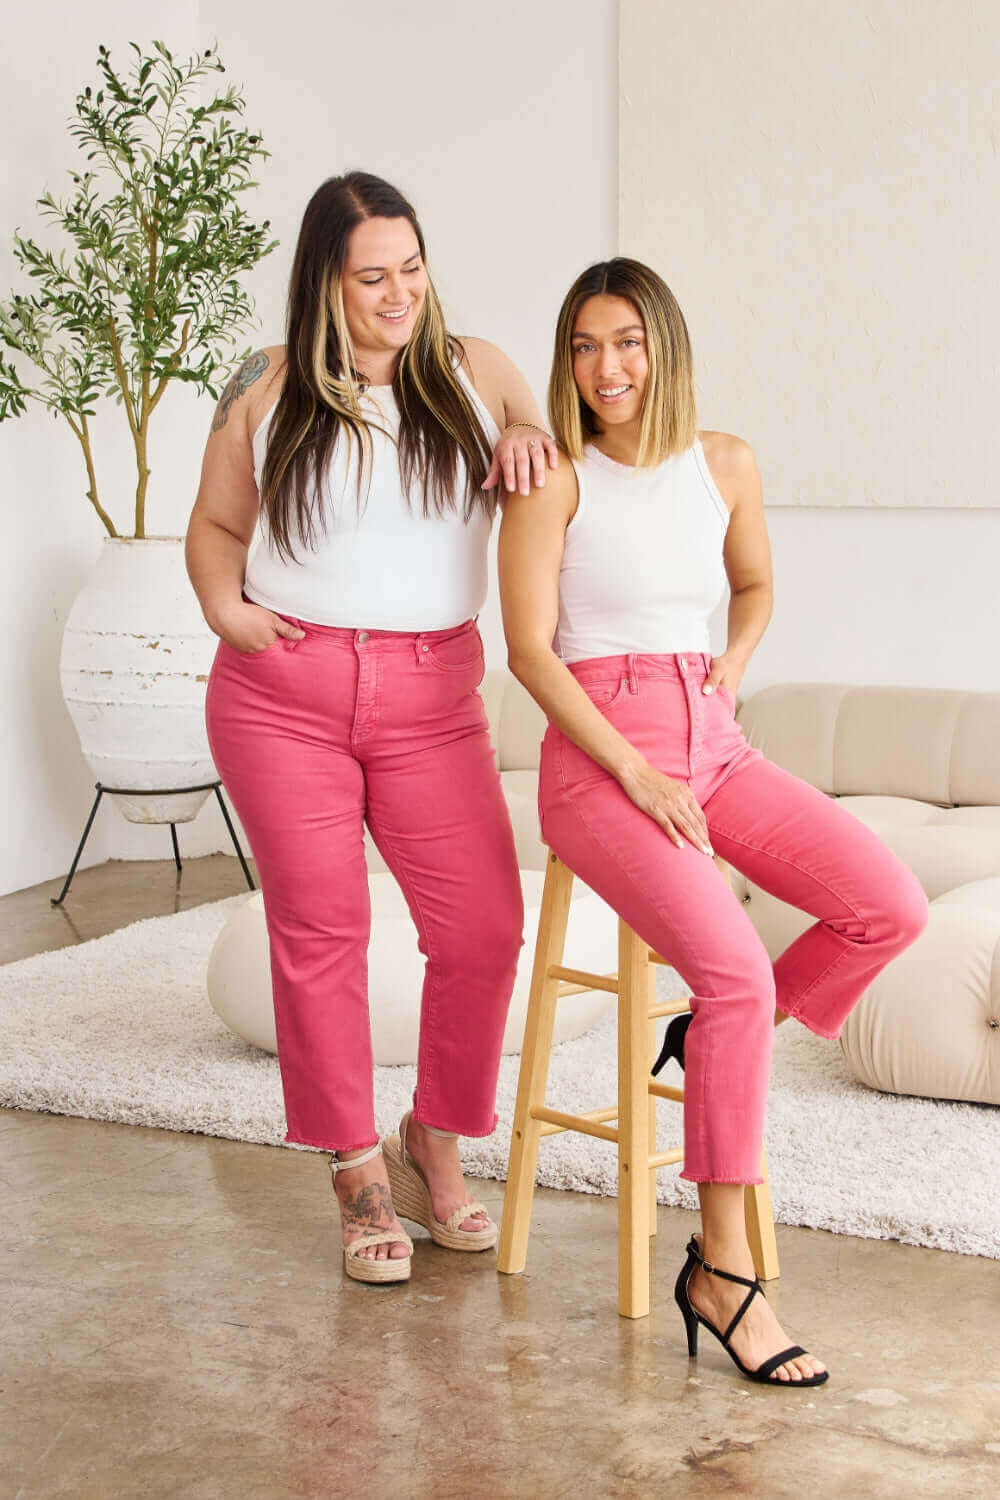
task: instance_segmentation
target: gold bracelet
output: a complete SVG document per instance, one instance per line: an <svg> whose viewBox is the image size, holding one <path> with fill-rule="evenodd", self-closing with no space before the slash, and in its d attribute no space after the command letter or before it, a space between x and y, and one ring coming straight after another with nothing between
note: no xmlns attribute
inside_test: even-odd
<svg viewBox="0 0 1000 1500"><path fill-rule="evenodd" d="M544 434L546 436L550 435L545 429L532 422L524 421L517 421L506 425L503 431L506 432L515 427L529 427Z"/></svg>

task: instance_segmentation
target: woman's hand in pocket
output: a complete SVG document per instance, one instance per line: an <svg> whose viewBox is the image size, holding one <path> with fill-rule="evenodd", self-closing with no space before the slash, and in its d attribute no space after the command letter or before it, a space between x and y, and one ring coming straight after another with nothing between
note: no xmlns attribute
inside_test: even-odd
<svg viewBox="0 0 1000 1500"><path fill-rule="evenodd" d="M735 705L739 685L746 668L746 662L736 660L724 653L713 658L710 670L702 686L702 693L709 696L719 687L726 689Z"/></svg>
<svg viewBox="0 0 1000 1500"><path fill-rule="evenodd" d="M279 615L261 606L241 600L229 606L209 623L214 632L227 644L241 654L249 655L263 652L280 638L299 640L304 638L305 632Z"/></svg>
<svg viewBox="0 0 1000 1500"><path fill-rule="evenodd" d="M699 850L708 855L713 855L708 828L702 809L686 784L664 774L647 765L629 768L621 780L621 785L632 802L662 827L677 847L684 848L684 837Z"/></svg>

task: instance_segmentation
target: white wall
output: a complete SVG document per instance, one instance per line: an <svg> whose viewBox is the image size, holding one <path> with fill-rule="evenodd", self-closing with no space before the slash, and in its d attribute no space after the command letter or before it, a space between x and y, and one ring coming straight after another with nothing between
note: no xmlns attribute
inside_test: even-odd
<svg viewBox="0 0 1000 1500"><path fill-rule="evenodd" d="M104 531L85 498L86 474L78 445L65 423L32 406L26 416L0 425L0 490L3 496L4 545L0 550L0 591L3 625L0 635L0 679L4 730L0 744L0 778L4 794L4 836L0 850L0 892L21 888L66 869L93 797L92 782L59 692L58 661L62 627L71 602L99 552ZM0 139L4 141L5 173L3 231L0 241L0 292L25 288L12 258L10 236L14 228L39 239L45 234L33 205L44 189L62 197L68 185L67 167L79 165L65 129L77 91L93 77L97 44L103 41L120 60L130 38L142 44L158 34L196 37L196 8L192 0L175 5L168 26L166 5L147 11L149 30L136 28L134 8L108 0L98 0L81 10L48 4L22 7L4 18L5 47L0 50ZM124 528L134 471L130 471L130 448L119 413L112 412L95 426L98 477L107 506ZM154 439L158 491L189 493L191 467L166 433ZM110 853L110 807L92 831L86 863L100 862ZM184 391L164 424L172 427L179 408L190 429L190 396Z"/></svg>
<svg viewBox="0 0 1000 1500"><path fill-rule="evenodd" d="M984 510L961 512L887 510L863 511L771 507L767 516L775 567L775 610L769 629L751 661L741 687L742 697L775 682L796 681L890 684L1000 692L1000 595L997 560L1000 555L1000 512ZM715 631L716 649L725 637ZM984 747L984 754L995 753L997 747Z"/></svg>
<svg viewBox="0 0 1000 1500"><path fill-rule="evenodd" d="M301 213L311 191L327 176L355 166L386 176L412 197L425 229L431 267L453 329L494 339L520 363L542 399L557 305L572 278L588 261L614 253L616 242L617 3L613 0L511 0L501 9L444 0L421 6L389 0L374 8L309 0L282 11L256 0L204 0L170 6L158 0L142 8L144 33L135 32L135 6L101 0L76 14L49 0L10 19L0 92L0 120L10 159L7 221L35 234L34 200L45 187L58 191L72 156L64 126L77 89L92 77L97 44L105 41L120 57L128 38L161 37L179 54L217 41L230 78L243 84L249 120L273 154L262 168L254 213L271 220L282 247L253 273L263 342L281 341L288 266ZM0 480L6 497L7 547L0 556L6 627L0 645L0 676L7 726L0 762L7 803L7 837L0 852L0 892L24 887L66 870L93 794L58 687L59 635L72 598L100 548L102 529L83 498L82 465L72 435L40 412L0 428ZM182 389L163 401L153 432L148 529L165 535L184 532L211 410ZM168 831L134 828L105 806L91 837L85 863L116 857L169 857ZM110 507L124 528L132 482L127 434L114 411L98 432L98 460ZM180 831L183 853L229 847L221 819L211 806ZM503 659L495 601L481 619L491 660ZM0 287L11 285L14 269L6 240L0 248ZM13 66L24 55L35 60L30 71Z"/></svg>

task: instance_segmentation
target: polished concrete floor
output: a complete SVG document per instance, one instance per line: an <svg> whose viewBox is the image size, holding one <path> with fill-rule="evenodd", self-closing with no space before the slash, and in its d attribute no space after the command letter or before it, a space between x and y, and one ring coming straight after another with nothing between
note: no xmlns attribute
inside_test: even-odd
<svg viewBox="0 0 1000 1500"><path fill-rule="evenodd" d="M823 1355L834 1373L825 1388L796 1392L761 1389L742 1380L716 1344L690 1364L670 1286L694 1220L680 1210L659 1210L652 1316L632 1323L615 1314L615 1202L551 1190L538 1193L526 1275L498 1277L493 1256L454 1256L419 1237L409 1285L373 1289L342 1278L336 1215L323 1158L305 1153L30 1112L0 1111L0 1239L5 1315L0 1330L0 1496L23 1500L182 1497L195 1500L290 1500L294 1497L583 1499L609 1496L762 1497L996 1496L1000 1485L1000 1263L778 1226L783 1277L768 1289L790 1331ZM62 914L47 907L58 882L0 899L0 931L7 960L241 889L236 861L220 856L187 864L178 884L171 864L111 864L80 874ZM503 1185L477 1182L475 1191L499 1214Z"/></svg>

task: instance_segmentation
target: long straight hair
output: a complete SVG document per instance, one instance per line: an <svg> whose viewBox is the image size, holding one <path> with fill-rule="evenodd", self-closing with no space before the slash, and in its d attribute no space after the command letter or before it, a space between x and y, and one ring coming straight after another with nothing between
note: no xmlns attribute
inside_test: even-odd
<svg viewBox="0 0 1000 1500"><path fill-rule="evenodd" d="M645 327L649 368L642 409L637 467L651 467L692 446L698 434L690 337L681 309L666 283L650 267L629 258L618 257L589 266L575 281L564 299L558 318L548 394L549 415L557 442L572 458L581 459L585 443L601 431L592 409L583 399L575 382L572 340L576 319L582 304L595 295L617 296L633 304Z"/></svg>
<svg viewBox="0 0 1000 1500"><path fill-rule="evenodd" d="M375 176L355 170L322 183L307 205L299 233L290 279L287 312L287 364L283 386L271 424L261 486L261 503L278 555L292 558L296 542L314 548L325 521L323 510L324 480L338 441L357 451L357 498L360 506L363 484L370 482L372 458L371 421L361 407L366 381L359 372L344 310L343 279L349 236L356 225L371 217L404 218L412 225L425 266L425 241L413 208L397 189ZM426 294L411 337L401 352L391 386L399 409L398 459L403 490L410 504L414 487L420 489L424 516L457 510L458 456L465 460L464 520L468 521L478 505L492 517L497 499L481 489L492 451L478 413L455 370L462 346L448 334L440 303L428 273Z"/></svg>

